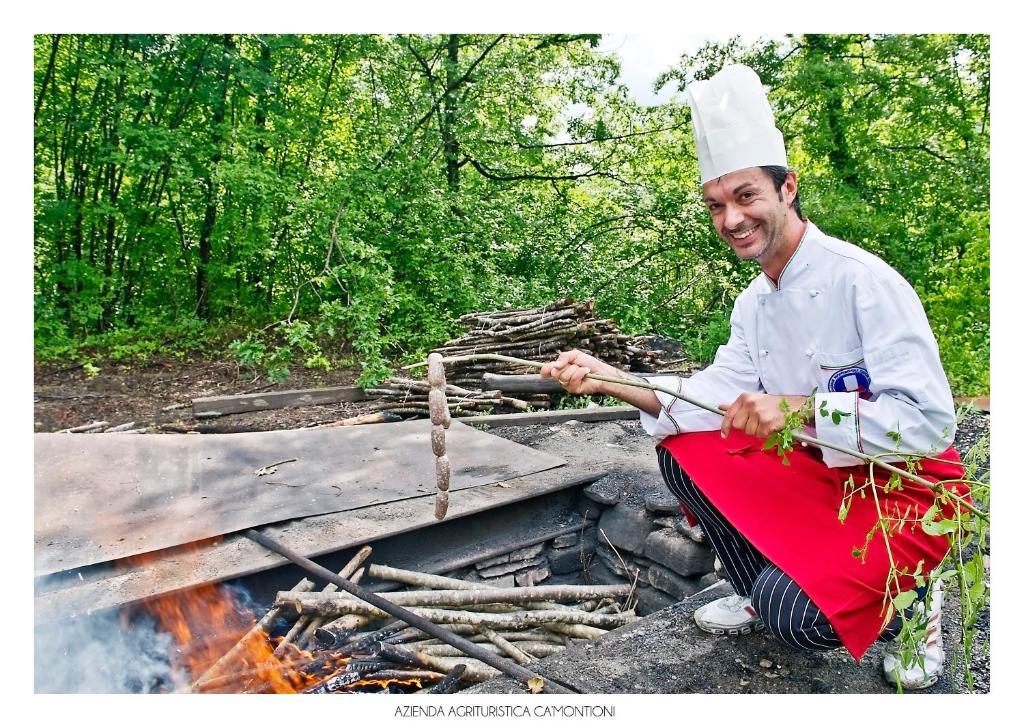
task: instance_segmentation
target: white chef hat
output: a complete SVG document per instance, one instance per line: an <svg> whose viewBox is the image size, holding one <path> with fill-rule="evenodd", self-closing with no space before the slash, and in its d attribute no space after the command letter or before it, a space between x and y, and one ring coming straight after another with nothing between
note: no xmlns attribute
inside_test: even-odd
<svg viewBox="0 0 1024 728"><path fill-rule="evenodd" d="M692 113L692 120L702 184L734 171L755 166L788 166L782 133L775 127L774 116L762 84L756 73L746 65L727 65L709 80L693 82L687 87Z"/></svg>

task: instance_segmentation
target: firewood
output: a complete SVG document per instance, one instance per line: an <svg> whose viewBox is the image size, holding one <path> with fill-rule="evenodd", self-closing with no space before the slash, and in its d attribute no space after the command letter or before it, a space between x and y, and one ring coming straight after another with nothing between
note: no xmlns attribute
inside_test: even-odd
<svg viewBox="0 0 1024 728"><path fill-rule="evenodd" d="M577 624L606 628L615 628L636 620L633 613L628 611L617 614L598 614L573 610L544 610L501 613L476 612L423 607L412 605L402 605L417 615L437 624L473 624L479 626L515 629L550 623L555 624ZM352 613L385 618L387 613L366 603L336 595L321 595L319 599L305 600L295 594L284 596L280 592L275 604L305 614L324 616Z"/></svg>
<svg viewBox="0 0 1024 728"><path fill-rule="evenodd" d="M279 608L273 607L248 631L244 634L234 646L193 681L191 689L195 688L197 684L216 676L222 673L224 668L232 662L248 645L253 638L265 638L271 626L276 620L281 612ZM315 584L311 580L304 578L291 590L295 592L304 592L312 590Z"/></svg>
<svg viewBox="0 0 1024 728"><path fill-rule="evenodd" d="M498 649L506 654L520 664L526 664L534 660L535 656L524 651L525 643L517 646L502 637L492 629L482 627L480 631Z"/></svg>
<svg viewBox="0 0 1024 728"><path fill-rule="evenodd" d="M312 618L296 641L296 644L301 648L307 647L316 630L327 621L322 618ZM354 556L352 561L355 562L362 554L362 558L357 565L369 555L371 547L367 546ZM364 574L364 569L360 568L351 577L352 582L358 584ZM337 590L337 585L331 584L327 584L321 592L333 592ZM348 578L347 574L339 572L343 577ZM346 568L351 565L351 562Z"/></svg>
<svg viewBox="0 0 1024 728"><path fill-rule="evenodd" d="M460 663L455 665L441 681L425 692L432 694L450 694L458 692L458 684L466 670L466 664Z"/></svg>
<svg viewBox="0 0 1024 728"><path fill-rule="evenodd" d="M368 568L368 574L374 578L391 581L438 590L447 590L454 589L461 590L496 589L500 587L484 582L470 581L430 574L395 568L377 564L371 564ZM559 609L566 610L574 608L549 600L537 600L524 603L522 606L533 609ZM565 599L588 598L585 596L570 596ZM572 585L563 585L563 589L572 589Z"/></svg>
<svg viewBox="0 0 1024 728"><path fill-rule="evenodd" d="M94 422L56 431L59 433L85 433L97 431L109 426L109 422L105 421L94 421Z"/></svg>
<svg viewBox="0 0 1024 728"><path fill-rule="evenodd" d="M460 606L501 603L514 604L543 600L547 601L626 596L630 591L629 585L551 585L527 587L512 587L473 589L453 589L394 592L389 595L389 601L401 605L438 606ZM321 592L278 592L276 605L291 604L302 605L295 611L303 611L315 604L353 598L344 594Z"/></svg>
<svg viewBox="0 0 1024 728"><path fill-rule="evenodd" d="M332 647L341 644L345 638L354 635L356 631L362 629L371 622L371 618L364 615L344 615L317 628L314 633L321 645Z"/></svg>
<svg viewBox="0 0 1024 728"><path fill-rule="evenodd" d="M275 648L274 655L279 656L284 652L285 645L295 640L297 646L302 647L306 641L325 620L321 619L312 619L300 617L286 635L280 644ZM364 573L361 569L356 576L352 576L371 553L373 547L363 546L338 573L341 577L346 578L352 577L353 583L358 583ZM328 594L337 591L337 585L329 583L321 590L320 594Z"/></svg>
<svg viewBox="0 0 1024 728"><path fill-rule="evenodd" d="M522 660L500 648L496 643L484 643L483 648L490 650L504 652L521 664L527 664L535 659L552 655L564 650L566 646L562 644L556 644L552 642L516 641L518 642L506 641L507 645L512 648L513 652L517 650L525 656ZM442 657L458 656L463 654L457 649L445 644L436 645L415 645L410 648L425 654Z"/></svg>
<svg viewBox="0 0 1024 728"><path fill-rule="evenodd" d="M443 672L428 670L404 670L392 669L390 670L383 670L366 675L363 679L367 681L398 681L407 682L415 680L421 683L425 681L438 681L445 677L445 673Z"/></svg>
<svg viewBox="0 0 1024 728"><path fill-rule="evenodd" d="M462 657L448 662L443 658L436 657L418 650L414 651L388 645L382 645L381 653L390 659L445 672L453 668L456 663L466 665L467 670L464 678L468 681L477 682L499 676L501 672L475 659Z"/></svg>

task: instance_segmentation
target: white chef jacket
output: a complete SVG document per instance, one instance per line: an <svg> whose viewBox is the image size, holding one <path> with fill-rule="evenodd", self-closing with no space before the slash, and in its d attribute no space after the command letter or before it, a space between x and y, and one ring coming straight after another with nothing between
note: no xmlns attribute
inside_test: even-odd
<svg viewBox="0 0 1024 728"><path fill-rule="evenodd" d="M822 233L810 222L803 237L775 286L763 272L739 295L733 307L729 342L718 349L713 364L687 378L670 375L644 377L649 381L714 406L732 403L741 392L762 392L781 395L808 395L816 389L814 433L818 438L875 456L892 451L934 453L947 449L956 433L955 414L950 388L940 362L938 347L917 294L904 278L881 259L853 245ZM657 391L662 410L657 418L641 411L641 425L658 440L681 432L715 430L721 426L722 417ZM861 459L822 447L823 460L828 467L861 465ZM832 410L849 413L834 424ZM899 446L888 433L899 432Z"/></svg>

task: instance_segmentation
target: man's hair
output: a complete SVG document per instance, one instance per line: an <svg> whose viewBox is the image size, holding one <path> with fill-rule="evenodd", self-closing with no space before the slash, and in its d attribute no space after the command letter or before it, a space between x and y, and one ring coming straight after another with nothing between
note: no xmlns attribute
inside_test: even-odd
<svg viewBox="0 0 1024 728"><path fill-rule="evenodd" d="M790 171L790 170L782 166L773 165L771 166L760 166L760 169L764 171L772 180L775 186L776 191L781 195L781 189ZM793 208L800 220L806 220L806 217L802 213L799 196L799 192L797 192L790 206Z"/></svg>

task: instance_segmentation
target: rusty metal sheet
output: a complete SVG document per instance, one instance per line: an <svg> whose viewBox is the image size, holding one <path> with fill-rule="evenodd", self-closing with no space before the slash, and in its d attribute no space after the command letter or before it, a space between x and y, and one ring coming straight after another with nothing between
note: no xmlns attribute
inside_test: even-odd
<svg viewBox="0 0 1024 728"><path fill-rule="evenodd" d="M367 426L215 435L36 434L34 460L35 490L35 571L37 576L140 554L225 534L254 526L422 496L434 492L434 459L429 440L430 423L424 420ZM454 422L447 434L447 450L453 469L450 489L454 491L523 476L563 465L565 460ZM274 463L280 463L261 476L256 473Z"/></svg>

